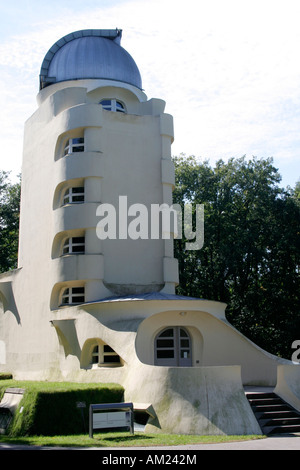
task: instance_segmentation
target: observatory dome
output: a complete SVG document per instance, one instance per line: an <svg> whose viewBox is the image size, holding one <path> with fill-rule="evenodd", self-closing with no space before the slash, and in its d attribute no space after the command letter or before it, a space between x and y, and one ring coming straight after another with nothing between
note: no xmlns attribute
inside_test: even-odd
<svg viewBox="0 0 300 470"><path fill-rule="evenodd" d="M54 83L71 80L88 79L101 79L112 80L126 83L141 89L142 85L141 76L139 71L135 62L128 52L120 45L122 30L83 30L72 33L62 38L53 45L46 55L42 64L40 76L40 90Z"/></svg>

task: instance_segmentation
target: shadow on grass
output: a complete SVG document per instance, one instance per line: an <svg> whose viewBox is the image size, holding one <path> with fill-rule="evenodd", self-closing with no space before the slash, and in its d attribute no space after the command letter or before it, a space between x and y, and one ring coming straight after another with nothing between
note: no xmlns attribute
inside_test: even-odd
<svg viewBox="0 0 300 470"><path fill-rule="evenodd" d="M102 435L100 436L98 435L93 438L96 441L114 442L118 443L123 442L127 442L145 440L153 440L153 437L145 435L139 435L119 436L108 436Z"/></svg>
<svg viewBox="0 0 300 470"><path fill-rule="evenodd" d="M96 433L91 439L88 435L56 436L34 436L18 437L0 436L0 444L6 444L16 446L51 447L70 447L82 448L87 447L105 447L110 446L114 447L119 445L123 446L138 445L143 442L145 443L153 440L154 437L140 434L128 435L119 435L121 434L114 435L102 433L100 434Z"/></svg>

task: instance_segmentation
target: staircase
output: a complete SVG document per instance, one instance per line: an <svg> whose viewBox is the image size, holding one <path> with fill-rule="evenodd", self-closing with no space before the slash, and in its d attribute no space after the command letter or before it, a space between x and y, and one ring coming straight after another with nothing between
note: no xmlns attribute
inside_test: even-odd
<svg viewBox="0 0 300 470"><path fill-rule="evenodd" d="M273 392L250 392L244 391L255 416L262 430L263 434L268 435L273 434L300 433L300 413Z"/></svg>

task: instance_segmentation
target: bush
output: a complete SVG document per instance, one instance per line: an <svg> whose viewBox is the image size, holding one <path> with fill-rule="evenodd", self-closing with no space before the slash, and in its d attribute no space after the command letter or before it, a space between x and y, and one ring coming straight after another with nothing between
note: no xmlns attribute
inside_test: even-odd
<svg viewBox="0 0 300 470"><path fill-rule="evenodd" d="M117 403L123 400L124 389L119 384L89 384L34 382L25 382L7 381L14 383L9 383L4 387L0 384L0 396L9 387L18 387L26 389L24 395L10 425L8 434L12 436L48 435L46 436L78 434L88 432L89 412L89 405L97 403ZM86 406L83 408L77 408L77 402L84 402Z"/></svg>
<svg viewBox="0 0 300 470"><path fill-rule="evenodd" d="M0 373L0 380L8 380L13 378L12 374L8 373Z"/></svg>

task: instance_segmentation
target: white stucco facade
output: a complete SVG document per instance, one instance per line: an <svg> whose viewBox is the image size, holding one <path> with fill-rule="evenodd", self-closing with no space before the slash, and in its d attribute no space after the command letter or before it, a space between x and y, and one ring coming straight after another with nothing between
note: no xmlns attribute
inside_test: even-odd
<svg viewBox="0 0 300 470"><path fill-rule="evenodd" d="M171 204L175 179L170 150L174 137L172 116L165 113L165 102L160 99L148 99L144 92L135 84L103 77L82 78L68 77L60 81L46 75L51 66L44 63L42 68L46 85L41 87L38 97L38 108L25 124L18 270L0 275L0 371L12 372L15 379L62 380L89 382L115 382L124 385L126 401L133 401L138 408L150 410L149 431L213 434L259 434L260 430L244 394L243 385L277 386L278 393L300 410L299 368L260 349L237 331L227 321L225 315L226 305L212 300L192 299L176 296L175 289L178 282L177 262L173 255L173 239L129 238L119 233L119 220L120 197L126 197L127 206L122 205L122 217L126 208L141 204L150 211L151 205ZM117 208L116 239L100 239L97 230L103 208L108 205ZM75 35L49 51L48 62L76 39ZM122 105L122 112L107 109L103 100ZM165 353L169 340L173 343L169 359ZM135 212L127 215L127 222L137 221ZM95 36L111 41L102 31ZM176 363L173 354L179 355Z"/></svg>

